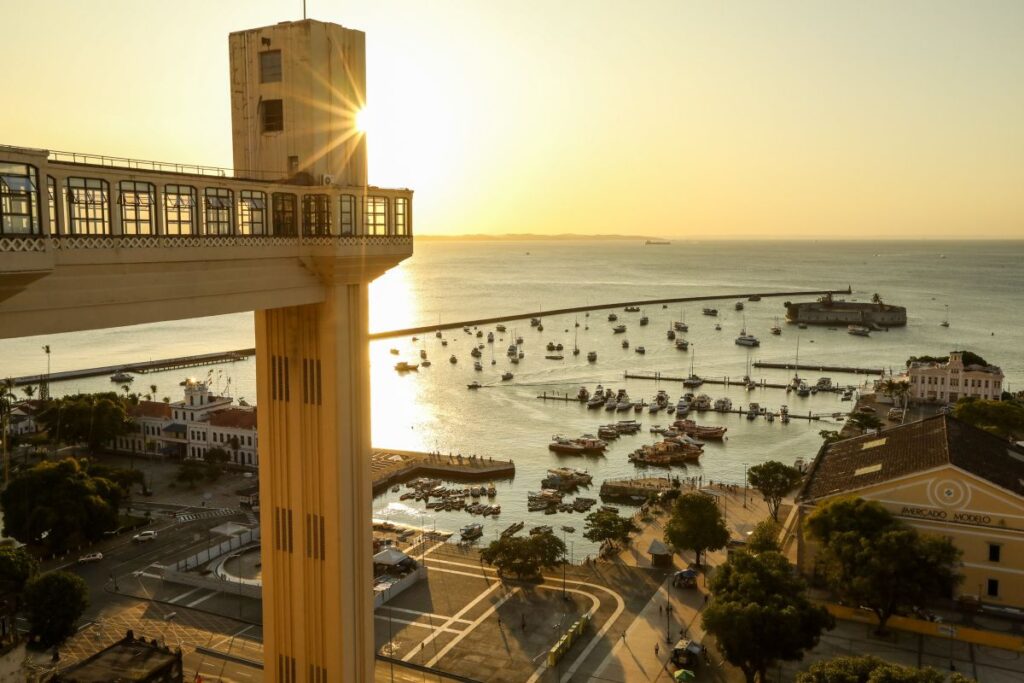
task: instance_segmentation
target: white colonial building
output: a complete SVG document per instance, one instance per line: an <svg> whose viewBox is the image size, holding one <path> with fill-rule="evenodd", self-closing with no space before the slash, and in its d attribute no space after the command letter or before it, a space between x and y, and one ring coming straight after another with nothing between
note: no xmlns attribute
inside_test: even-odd
<svg viewBox="0 0 1024 683"><path fill-rule="evenodd" d="M965 397L972 397L989 400L1001 400L1004 375L998 366L963 365L962 352L953 351L945 363L931 362L912 362L906 373L910 388L909 400L919 402L942 402L951 403Z"/></svg>
<svg viewBox="0 0 1024 683"><path fill-rule="evenodd" d="M231 463L252 468L258 467L258 443L256 425L256 407L233 404L233 398L212 395L206 383L187 379L184 383L184 400L172 403L142 401L128 409L129 416L137 430L117 439L113 449L121 452L154 454L171 457L202 459L210 448L219 447L228 452Z"/></svg>

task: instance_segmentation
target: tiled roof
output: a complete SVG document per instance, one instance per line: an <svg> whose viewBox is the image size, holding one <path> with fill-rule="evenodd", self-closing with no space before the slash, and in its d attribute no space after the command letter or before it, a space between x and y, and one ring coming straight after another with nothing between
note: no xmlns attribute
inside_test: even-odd
<svg viewBox="0 0 1024 683"><path fill-rule="evenodd" d="M212 413L208 416L208 421L211 426L232 428L239 429L256 429L256 409L250 409L230 408Z"/></svg>
<svg viewBox="0 0 1024 683"><path fill-rule="evenodd" d="M841 494L918 472L950 464L1012 492L1024 496L1024 449L948 415L939 415L883 431L836 442L824 447L812 467L799 498L809 500Z"/></svg>
<svg viewBox="0 0 1024 683"><path fill-rule="evenodd" d="M140 400L137 405L128 406L127 412L130 417L137 418L139 417L169 419L172 413L170 404L154 401Z"/></svg>

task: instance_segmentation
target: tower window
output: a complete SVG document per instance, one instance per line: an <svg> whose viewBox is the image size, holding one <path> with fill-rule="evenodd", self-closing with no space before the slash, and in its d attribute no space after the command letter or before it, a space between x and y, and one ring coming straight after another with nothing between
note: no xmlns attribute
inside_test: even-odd
<svg viewBox="0 0 1024 683"><path fill-rule="evenodd" d="M988 560L991 562L1000 562L1001 558L1001 545L989 543L988 548Z"/></svg>
<svg viewBox="0 0 1024 683"><path fill-rule="evenodd" d="M999 581L995 579L987 579L987 595L990 597L999 597Z"/></svg>
<svg viewBox="0 0 1024 683"><path fill-rule="evenodd" d="M261 83L280 82L282 78L281 51L279 50L260 52L260 73Z"/></svg>
<svg viewBox="0 0 1024 683"><path fill-rule="evenodd" d="M265 100L262 104L262 130L264 133L269 132L283 131L283 103L281 99L275 100Z"/></svg>

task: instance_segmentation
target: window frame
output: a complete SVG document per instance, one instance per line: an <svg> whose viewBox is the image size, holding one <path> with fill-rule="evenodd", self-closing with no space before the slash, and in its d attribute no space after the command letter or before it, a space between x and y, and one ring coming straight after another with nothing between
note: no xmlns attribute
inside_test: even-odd
<svg viewBox="0 0 1024 683"><path fill-rule="evenodd" d="M275 192L271 196L272 230L272 235L293 237L298 235L298 203L295 193Z"/></svg>
<svg viewBox="0 0 1024 683"><path fill-rule="evenodd" d="M407 197L394 197L394 235L407 236L411 234L409 208L411 203Z"/></svg>
<svg viewBox="0 0 1024 683"><path fill-rule="evenodd" d="M260 83L275 83L283 81L283 68L282 53L280 49L275 50L264 50L259 53L259 63ZM268 70L266 62L266 58L276 56L276 69L272 64L269 73L270 77L268 78ZM276 79L274 76L276 71Z"/></svg>
<svg viewBox="0 0 1024 683"><path fill-rule="evenodd" d="M41 236L40 200L39 191L39 172L37 166L19 162L0 161L0 235L25 236ZM17 189L8 183L4 178L21 179L26 189ZM22 223L25 227L19 230L14 227L15 222ZM20 173L15 170L20 168L24 170ZM16 206L21 210L11 210Z"/></svg>
<svg viewBox="0 0 1024 683"><path fill-rule="evenodd" d="M204 234L214 236L234 235L233 217L234 213L234 193L231 189L215 187L203 187L203 202Z"/></svg>
<svg viewBox="0 0 1024 683"><path fill-rule="evenodd" d="M988 543L988 561L991 562L997 563L1001 562L1001 550L1002 544L994 543Z"/></svg>
<svg viewBox="0 0 1024 683"><path fill-rule="evenodd" d="M389 206L388 198L386 196L374 195L367 195L364 200L364 224L363 234L368 235L385 235L389 234L388 210Z"/></svg>
<svg viewBox="0 0 1024 683"><path fill-rule="evenodd" d="M238 217L238 229L240 235L267 235L267 198L266 193L260 190L240 190L237 207ZM259 231L253 228L258 225Z"/></svg>
<svg viewBox="0 0 1024 683"><path fill-rule="evenodd" d="M198 234L197 223L197 214L198 194L194 186L178 184L165 184L163 188L162 201L164 216L164 234L172 236L193 235ZM182 225L188 225L188 231L182 231ZM183 213L188 215L187 222L182 217ZM184 196L188 201L183 204L181 200ZM173 198L174 204L170 203Z"/></svg>
<svg viewBox="0 0 1024 683"><path fill-rule="evenodd" d="M68 234L78 236L108 236L112 234L110 207L110 186L106 179L81 176L69 176L64 182L68 207Z"/></svg>
<svg viewBox="0 0 1024 683"><path fill-rule="evenodd" d="M260 105L260 130L262 134L283 132L284 128L284 111L282 99L266 99ZM271 114L270 107L280 110Z"/></svg>
<svg viewBox="0 0 1024 683"><path fill-rule="evenodd" d="M153 208L155 204L156 189L154 184L143 181L121 180L118 184L118 201L121 213L121 233L127 235L157 235L157 228Z"/></svg>
<svg viewBox="0 0 1024 683"><path fill-rule="evenodd" d="M330 195L321 193L303 194L302 199L302 226L304 235L313 236L326 236L331 234Z"/></svg>
<svg viewBox="0 0 1024 683"><path fill-rule="evenodd" d="M986 596L990 597L999 598L999 583L1000 583L998 579L988 578L986 582Z"/></svg>
<svg viewBox="0 0 1024 683"><path fill-rule="evenodd" d="M356 218L358 207L357 199L355 195L349 194L341 194L339 198L339 227L341 235L356 235Z"/></svg>
<svg viewBox="0 0 1024 683"><path fill-rule="evenodd" d="M62 223L60 209L61 205L57 179L53 176L47 175L48 208L50 213L49 220L49 229L51 235L59 235L61 232L61 227Z"/></svg>

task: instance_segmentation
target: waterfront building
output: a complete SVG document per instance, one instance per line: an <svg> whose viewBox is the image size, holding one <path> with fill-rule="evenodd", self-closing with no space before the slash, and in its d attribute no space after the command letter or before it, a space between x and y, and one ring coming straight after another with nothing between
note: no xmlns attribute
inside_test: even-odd
<svg viewBox="0 0 1024 683"><path fill-rule="evenodd" d="M255 468L259 465L258 452L257 413L254 406L235 406L231 397L213 396L205 382L189 379L184 382L184 397L182 401L171 403L141 400L135 405L129 405L127 411L134 428L127 434L117 438L111 446L117 452L184 458L203 459L210 448L219 447L229 453L229 463L241 466Z"/></svg>
<svg viewBox="0 0 1024 683"><path fill-rule="evenodd" d="M365 104L365 34L333 24L304 19L231 34L229 40L234 170L0 146L0 338L37 335L254 311L258 418L263 590L264 679L273 682L372 681L374 669L372 570L368 318L368 283L412 254L412 190L379 188L368 184L364 134L356 127L356 115ZM170 409L193 416L204 409L193 405Z"/></svg>
<svg viewBox="0 0 1024 683"><path fill-rule="evenodd" d="M906 375L910 388L909 397L912 402L934 402L953 403L961 398L970 397L988 400L1001 400L1004 375L1000 368L992 365L985 366L973 364L965 366L963 362L963 352L953 350L945 362L913 361L908 368Z"/></svg>
<svg viewBox="0 0 1024 683"><path fill-rule="evenodd" d="M819 504L835 498L854 496L878 502L897 518L922 533L948 537L962 552L960 571L965 577L953 596L1005 608L1024 609L1024 449L948 415L938 415L923 420L822 446L797 497L798 563L803 573L814 574L817 547L803 535L803 522Z"/></svg>

